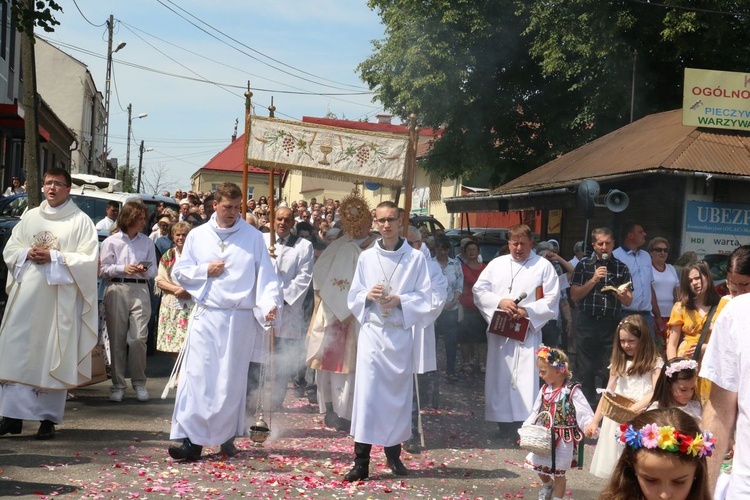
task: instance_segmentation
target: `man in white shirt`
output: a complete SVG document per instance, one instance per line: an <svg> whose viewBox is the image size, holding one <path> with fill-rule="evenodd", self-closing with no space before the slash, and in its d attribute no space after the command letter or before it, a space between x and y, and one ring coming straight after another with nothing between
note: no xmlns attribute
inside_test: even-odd
<svg viewBox="0 0 750 500"><path fill-rule="evenodd" d="M96 274L97 270L98 244L93 221L69 199L71 180L69 172L53 167L45 173L43 187L45 198L40 207L29 210L14 228L2 254L8 268L8 291L14 302L6 309L0 332L0 414L4 416L0 424L0 434L20 434L24 420L37 420L42 422L36 437L43 440L54 437L56 424L62 422L67 391L91 379L91 351L97 342L98 318Z"/></svg>
<svg viewBox="0 0 750 500"><path fill-rule="evenodd" d="M663 325L655 325L655 316L661 320L655 293L652 286L653 279L652 262L650 255L647 251L639 248L645 244L647 235L642 226L628 219L622 223L622 245L613 251L613 255L627 266L632 280L632 303L628 306L623 306L621 312L621 318L634 314L641 315L649 326L653 338L655 335L655 327L661 330Z"/></svg>
<svg viewBox="0 0 750 500"><path fill-rule="evenodd" d="M305 333L303 329L303 303L312 280L313 262L313 247L309 241L296 235L291 232L295 224L292 209L283 206L275 211L274 228L276 237L273 262L280 283L283 296L283 306L276 322L273 365L274 371L272 406L277 409L282 409L289 378L295 375L295 381L301 384L304 379L305 363ZM270 248L270 233L263 233L265 245ZM298 372L303 373L300 378Z"/></svg>
<svg viewBox="0 0 750 500"><path fill-rule="evenodd" d="M95 227L97 231L110 231L115 224L119 213L119 203L116 201L109 201L106 208L106 213L105 217L98 222Z"/></svg>

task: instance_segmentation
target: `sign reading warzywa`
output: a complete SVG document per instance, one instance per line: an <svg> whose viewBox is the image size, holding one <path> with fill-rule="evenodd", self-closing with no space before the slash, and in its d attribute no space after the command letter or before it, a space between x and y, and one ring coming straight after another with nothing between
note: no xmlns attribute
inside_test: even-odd
<svg viewBox="0 0 750 500"><path fill-rule="evenodd" d="M686 68L684 78L683 107L683 125L750 131L750 73L705 70Z"/></svg>

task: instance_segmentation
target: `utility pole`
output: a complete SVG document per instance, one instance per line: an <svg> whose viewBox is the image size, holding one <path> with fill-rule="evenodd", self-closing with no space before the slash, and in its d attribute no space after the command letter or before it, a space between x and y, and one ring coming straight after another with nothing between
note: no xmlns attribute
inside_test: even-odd
<svg viewBox="0 0 750 500"><path fill-rule="evenodd" d="M110 15L107 22L108 28L108 37L107 64L105 86L105 115L103 127L103 150L102 154L105 165L105 173L108 162L108 135L109 127L110 107L111 77L113 60L112 59L113 54L125 47L126 43L122 42L113 50L113 28L114 22L113 15Z"/></svg>
<svg viewBox="0 0 750 500"><path fill-rule="evenodd" d="M132 104L128 104L128 121L126 155L126 163L125 168L123 172L123 189L127 189L127 178L129 174L130 170L129 166L130 154L131 127L132 125Z"/></svg>
<svg viewBox="0 0 750 500"><path fill-rule="evenodd" d="M141 191L141 182L142 166L144 150L144 141L142 140L140 144L140 149L138 172L137 180L136 193L140 193Z"/></svg>

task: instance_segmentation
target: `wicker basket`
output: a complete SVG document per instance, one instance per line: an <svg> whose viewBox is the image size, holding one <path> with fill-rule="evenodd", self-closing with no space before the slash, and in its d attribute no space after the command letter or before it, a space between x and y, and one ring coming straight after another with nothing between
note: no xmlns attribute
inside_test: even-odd
<svg viewBox="0 0 750 500"><path fill-rule="evenodd" d="M538 414L534 424L530 425L525 425L518 429L518 433L520 437L520 448L534 453L540 456L551 456L551 432L550 428L544 426L536 423L542 415L546 415L551 419L550 413L545 411Z"/></svg>
<svg viewBox="0 0 750 500"><path fill-rule="evenodd" d="M605 392L602 396L602 412L604 416L606 416L618 424L629 421L639 414L631 410L630 408L635 402L635 400L629 398L618 394L613 394Z"/></svg>

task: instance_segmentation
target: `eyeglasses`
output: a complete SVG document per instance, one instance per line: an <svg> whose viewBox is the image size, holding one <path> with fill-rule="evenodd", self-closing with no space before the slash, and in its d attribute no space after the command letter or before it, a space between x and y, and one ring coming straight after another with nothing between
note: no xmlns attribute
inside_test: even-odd
<svg viewBox="0 0 750 500"><path fill-rule="evenodd" d="M668 253L668 248L660 247L656 247L651 250L653 252L664 253Z"/></svg>
<svg viewBox="0 0 750 500"><path fill-rule="evenodd" d="M54 186L58 188L68 187L67 186L67 185L59 181L53 180L48 180L43 183L44 188L45 187L50 187Z"/></svg>
<svg viewBox="0 0 750 500"><path fill-rule="evenodd" d="M387 223L393 224L394 223L399 219L394 217L393 217L390 217L386 218L382 218L376 219L376 222L382 225L386 224Z"/></svg>

